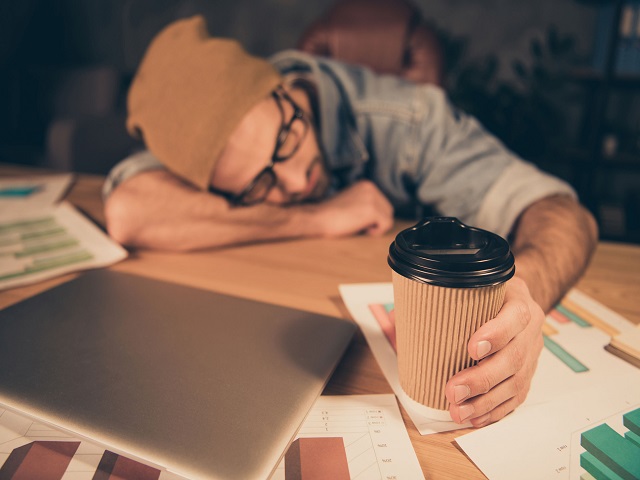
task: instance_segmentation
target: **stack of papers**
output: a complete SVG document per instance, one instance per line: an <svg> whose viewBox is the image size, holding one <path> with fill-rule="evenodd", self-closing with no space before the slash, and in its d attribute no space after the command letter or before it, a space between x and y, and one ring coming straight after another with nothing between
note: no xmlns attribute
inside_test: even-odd
<svg viewBox="0 0 640 480"><path fill-rule="evenodd" d="M611 342L604 348L611 353L640 368L640 326L637 326L635 329L626 331L612 337Z"/></svg>

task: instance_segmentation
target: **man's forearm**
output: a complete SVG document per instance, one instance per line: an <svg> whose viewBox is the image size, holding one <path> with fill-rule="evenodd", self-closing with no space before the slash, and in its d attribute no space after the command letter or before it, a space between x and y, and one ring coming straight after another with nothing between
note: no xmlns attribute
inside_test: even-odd
<svg viewBox="0 0 640 480"><path fill-rule="evenodd" d="M166 171L156 170L139 174L123 182L112 192L105 205L105 214L108 232L117 241L128 246L177 251L186 251L246 243L304 237L336 237L361 233L379 235L388 230L393 223L393 208L375 185L366 181L358 182L329 199L319 203L285 206L262 204L250 207L234 207L221 197L194 189Z"/></svg>
<svg viewBox="0 0 640 480"><path fill-rule="evenodd" d="M520 216L512 232L512 247L516 260L516 275L524 279L534 300L547 312L551 309L564 294L579 278L586 268L597 243L597 226L591 214L575 200L567 196L555 196L543 199L529 206Z"/></svg>
<svg viewBox="0 0 640 480"><path fill-rule="evenodd" d="M119 242L128 246L177 251L184 251L251 242L302 236L304 224L296 221L296 213L281 207L265 205L249 208L233 208L221 197L193 189L166 171L158 170L137 175L126 181L113 191L104 206L108 232Z"/></svg>

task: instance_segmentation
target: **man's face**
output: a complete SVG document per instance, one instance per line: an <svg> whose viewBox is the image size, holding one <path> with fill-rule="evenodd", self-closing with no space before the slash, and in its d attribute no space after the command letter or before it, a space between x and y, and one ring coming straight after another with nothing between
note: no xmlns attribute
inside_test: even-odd
<svg viewBox="0 0 640 480"><path fill-rule="evenodd" d="M277 90L275 95L271 95L254 106L246 115L233 132L218 161L210 182L213 190L226 193L232 198L243 194L240 203L258 203L264 196L264 202L279 205L320 200L325 196L329 185L329 176L318 143L315 131L312 127L308 97L302 90L295 90L288 93ZM262 189L262 194L254 198L253 193Z"/></svg>

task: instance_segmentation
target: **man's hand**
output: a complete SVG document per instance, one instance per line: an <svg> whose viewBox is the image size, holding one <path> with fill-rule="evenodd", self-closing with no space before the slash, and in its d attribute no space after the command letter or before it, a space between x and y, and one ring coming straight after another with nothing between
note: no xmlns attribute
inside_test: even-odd
<svg viewBox="0 0 640 480"><path fill-rule="evenodd" d="M477 428L499 420L519 406L526 398L543 344L541 329L545 316L542 309L532 298L525 282L517 277L513 277L507 284L504 304L496 317L483 325L470 339L468 346L470 357L481 361L476 365L464 370L453 376L448 382L446 388L446 396L450 403L450 412L453 420L458 423L470 422Z"/></svg>
<svg viewBox="0 0 640 480"><path fill-rule="evenodd" d="M447 384L446 391L452 418L457 422L469 421L478 428L501 419L523 402L528 392L543 344L541 330L545 315L577 280L586 267L597 242L597 227L592 215L574 199L567 196L554 196L542 199L532 204L521 214L512 231L512 247L515 257L517 276L509 281L502 309L495 318L483 325L469 340L469 353L475 359L481 359L480 363L453 376Z"/></svg>
<svg viewBox="0 0 640 480"><path fill-rule="evenodd" d="M381 235L388 231L393 225L393 207L383 194L373 182L362 180L352 185L331 198L320 203L307 206L315 228L319 229L315 234L325 237L339 237L362 233L373 235Z"/></svg>

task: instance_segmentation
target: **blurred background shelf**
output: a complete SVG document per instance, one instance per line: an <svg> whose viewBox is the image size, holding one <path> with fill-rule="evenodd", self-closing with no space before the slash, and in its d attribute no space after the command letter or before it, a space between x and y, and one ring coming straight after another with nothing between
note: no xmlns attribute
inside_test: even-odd
<svg viewBox="0 0 640 480"><path fill-rule="evenodd" d="M617 152L610 157L606 157L599 155L594 156L592 152L585 148L574 147L565 150L556 154L553 158L549 159L549 162L558 162L570 165L576 165L577 168L591 168L603 170L617 169L631 171L631 172L640 171L640 152L634 153ZM544 166L545 161L541 160L539 163Z"/></svg>
<svg viewBox="0 0 640 480"><path fill-rule="evenodd" d="M598 13L591 66L570 69L566 78L567 82L584 88L584 107L582 112L581 127L574 145L564 148L562 154L563 160L572 170L570 175L582 199L598 220L602 238L610 240L640 243L640 2L633 0L614 0L591 2Z"/></svg>
<svg viewBox="0 0 640 480"><path fill-rule="evenodd" d="M610 78L607 77L602 70L597 70L594 68L575 69L567 74L567 80L569 81L595 85L607 82L610 82L611 87L616 88L638 88L640 85L640 73L619 73L614 75Z"/></svg>

